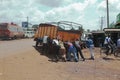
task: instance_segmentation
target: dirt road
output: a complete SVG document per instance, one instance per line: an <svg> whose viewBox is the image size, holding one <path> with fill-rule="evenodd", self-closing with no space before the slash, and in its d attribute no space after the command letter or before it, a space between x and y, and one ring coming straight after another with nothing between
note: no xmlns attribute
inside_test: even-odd
<svg viewBox="0 0 120 80"><path fill-rule="evenodd" d="M80 60L79 62L62 62L54 63L56 62L51 62L50 58L49 58L45 55L40 55L40 53L33 47L35 43L32 39L25 39L21 40L5 41L0 41L0 80L120 80L120 58L114 58L114 56L113 55L109 56L105 59L102 59L99 54L99 48L95 48L95 60L89 60L89 54L88 49L84 49L83 52L86 59L86 61L84 62Z"/></svg>
<svg viewBox="0 0 120 80"><path fill-rule="evenodd" d="M23 53L23 52L31 50L33 47L31 46L34 46L34 41L31 39L21 39L17 40L8 40L0 41L0 57L4 57L14 54Z"/></svg>

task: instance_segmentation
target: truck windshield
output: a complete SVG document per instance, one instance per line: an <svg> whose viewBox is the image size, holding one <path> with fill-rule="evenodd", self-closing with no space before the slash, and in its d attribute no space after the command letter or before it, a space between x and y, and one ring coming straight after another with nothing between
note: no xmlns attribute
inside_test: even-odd
<svg viewBox="0 0 120 80"><path fill-rule="evenodd" d="M7 28L7 26L5 25L1 25L0 23L0 29L2 30L6 30Z"/></svg>

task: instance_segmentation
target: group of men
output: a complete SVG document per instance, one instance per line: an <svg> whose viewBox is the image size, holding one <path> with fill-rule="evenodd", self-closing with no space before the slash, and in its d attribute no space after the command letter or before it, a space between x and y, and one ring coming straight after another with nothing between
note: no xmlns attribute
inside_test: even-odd
<svg viewBox="0 0 120 80"><path fill-rule="evenodd" d="M115 44L112 40L109 34L107 37L106 35L104 42L104 46L105 46L107 50L106 51L106 55L110 54L108 53L113 53L113 49L115 48ZM118 48L120 49L120 36L117 41L117 45L116 43L117 47ZM111 51L110 52L110 50L111 50Z"/></svg>
<svg viewBox="0 0 120 80"><path fill-rule="evenodd" d="M71 61L72 58L71 58L71 54L73 54L74 60L75 62L78 62L79 61L79 54L84 62L85 61L85 58L82 52L82 50L81 50L81 43L79 39L76 39L75 41L72 42L71 41L65 41L64 43L63 41L57 39L53 39L53 42L57 42L57 45L60 46L60 49L59 49L60 51L63 50L64 51L63 54L66 54L64 55L64 58L66 58L67 61ZM94 60L94 52L93 52L94 44L93 44L93 40L91 38L88 38L88 40L87 40L87 44L90 51L91 56L90 59ZM63 43L61 44L61 43ZM65 47L63 48L63 47ZM62 49L61 49L62 48ZM65 52L65 53L64 53Z"/></svg>
<svg viewBox="0 0 120 80"><path fill-rule="evenodd" d="M70 54L73 54L74 61L77 62L79 61L79 54L84 62L85 60L85 58L82 52L81 47L81 43L79 39L76 39L74 42L68 41L63 42L62 40L55 38L53 40L52 38L52 43L55 47L55 49L54 49L56 54L61 54L65 61L71 61L72 59L72 55ZM88 47L90 51L91 56L90 59L94 60L94 54L93 50L94 46L93 41L91 38L88 38L87 42L86 42ZM43 39L43 51L46 51L47 47L45 46L48 46L47 42L48 44L48 39L49 37L48 36L44 36Z"/></svg>
<svg viewBox="0 0 120 80"><path fill-rule="evenodd" d="M42 43L43 43L43 47L42 50L47 53L48 45L50 49L51 46L47 44L49 43L47 42L51 42L52 45L54 45L54 51L56 55L61 54L65 61L71 61L71 54L73 54L74 59L77 63L79 60L79 54L84 62L85 60L85 58L82 51L81 47L81 43L80 39L76 39L74 42L68 41L63 42L63 41L57 38L52 39L51 40L49 36L44 36L43 39L39 39L36 41L36 45L37 47L39 42ZM106 51L106 55L110 54L109 53L113 53L114 45L115 45L111 39L109 34L107 37L106 35L104 42L104 46L105 46L107 50ZM94 60L95 56L94 58L94 53L93 48L94 50L94 46L93 42L94 43L91 37L88 37L88 39L86 41L87 48L89 48L90 54L90 59ZM117 48L119 48L120 50L120 36L117 41ZM110 51L111 49L111 52Z"/></svg>

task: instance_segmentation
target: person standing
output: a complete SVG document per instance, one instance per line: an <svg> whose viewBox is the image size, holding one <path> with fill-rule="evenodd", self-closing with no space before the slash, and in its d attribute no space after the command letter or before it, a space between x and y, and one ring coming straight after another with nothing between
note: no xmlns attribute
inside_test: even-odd
<svg viewBox="0 0 120 80"><path fill-rule="evenodd" d="M80 55L84 62L85 60L85 59L81 50L80 42L79 39L76 39L74 43L77 51L78 57L79 59L79 55L80 53ZM79 54L78 53L79 51Z"/></svg>
<svg viewBox="0 0 120 80"><path fill-rule="evenodd" d="M120 36L117 41L117 48L120 49Z"/></svg>
<svg viewBox="0 0 120 80"><path fill-rule="evenodd" d="M48 36L46 34L43 38L43 52L47 52L47 42Z"/></svg>
<svg viewBox="0 0 120 80"><path fill-rule="evenodd" d="M53 45L55 55L56 61L59 61L59 53L60 55L59 51L60 49L59 40L56 38L54 38L52 43Z"/></svg>
<svg viewBox="0 0 120 80"><path fill-rule="evenodd" d="M91 57L90 59L94 60L94 50L93 52L94 45L93 40L89 37L87 41L87 45L89 49Z"/></svg>

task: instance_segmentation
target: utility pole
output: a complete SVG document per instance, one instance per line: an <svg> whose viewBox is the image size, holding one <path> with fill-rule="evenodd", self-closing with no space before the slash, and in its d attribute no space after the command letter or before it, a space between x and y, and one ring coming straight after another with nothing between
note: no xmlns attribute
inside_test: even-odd
<svg viewBox="0 0 120 80"><path fill-rule="evenodd" d="M106 0L106 4L107 12L107 28L109 28L109 9L108 0Z"/></svg>
<svg viewBox="0 0 120 80"><path fill-rule="evenodd" d="M104 21L104 17L99 18L101 19L100 22L100 26L101 32L103 30L103 26L104 22L102 21Z"/></svg>
<svg viewBox="0 0 120 80"><path fill-rule="evenodd" d="M29 21L29 19L28 15L27 18L27 28L29 24L28 19Z"/></svg>

